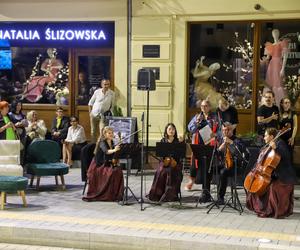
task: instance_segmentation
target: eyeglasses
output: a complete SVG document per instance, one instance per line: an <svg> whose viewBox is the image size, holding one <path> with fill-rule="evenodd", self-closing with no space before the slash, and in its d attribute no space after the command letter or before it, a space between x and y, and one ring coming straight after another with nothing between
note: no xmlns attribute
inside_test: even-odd
<svg viewBox="0 0 300 250"><path fill-rule="evenodd" d="M72 120L69 122L78 122L76 120Z"/></svg>
<svg viewBox="0 0 300 250"><path fill-rule="evenodd" d="M288 101L286 101L282 103L286 104L290 104L292 102Z"/></svg>

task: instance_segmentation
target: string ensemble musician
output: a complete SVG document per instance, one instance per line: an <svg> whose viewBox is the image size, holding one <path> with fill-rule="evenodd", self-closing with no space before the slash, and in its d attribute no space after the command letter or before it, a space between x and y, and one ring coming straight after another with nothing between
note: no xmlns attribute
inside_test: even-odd
<svg viewBox="0 0 300 250"><path fill-rule="evenodd" d="M90 165L87 173L88 185L88 189L87 193L83 198L84 201L121 201L123 198L124 185L123 174L122 169L118 165L117 159L115 159L115 155L120 149L120 145L114 145L113 139L114 137L114 132L112 127L107 126L103 128L102 135L97 141L94 153L96 154Z"/></svg>
<svg viewBox="0 0 300 250"><path fill-rule="evenodd" d="M220 168L220 172L218 190L218 198L217 202L220 206L225 204L224 199L227 187L228 177L234 177L235 167L241 167L243 163L243 158L247 158L245 147L242 143L240 139L233 134L233 128L231 123L225 122L222 127L222 135L219 139L219 147L217 148L219 153L219 157L220 161L217 161L221 164L218 167ZM237 166L235 166L235 157L237 160Z"/></svg>
<svg viewBox="0 0 300 250"><path fill-rule="evenodd" d="M160 163L156 171L152 185L149 193L148 198L153 201L160 201L163 195L165 194L164 201L177 201L183 176L182 175L182 166L180 162L180 157L176 156L174 151L174 154L164 158ZM166 143L179 143L183 138L178 138L176 126L172 123L168 123L165 127L164 136L161 140L161 142Z"/></svg>
<svg viewBox="0 0 300 250"><path fill-rule="evenodd" d="M203 100L201 103L201 112L195 115L189 123L188 125L188 129L193 135L192 139L192 143L195 144L206 145L201 136L200 135L200 130L207 126L211 129L212 133L211 132L209 144L214 147L215 143L215 139L214 138L218 128L218 124L216 121L216 117L215 113L211 111L211 106L209 100ZM210 196L208 192L210 192L210 182L212 177L212 173L208 173L208 166L205 170L203 166L201 167L196 159L192 158L192 165L190 169L190 179L189 183L185 186L185 190L191 190L195 182L202 182L202 186L203 192L199 202L210 202ZM207 159L207 166L211 165L210 164L210 159ZM196 175L200 180L196 179ZM204 176L207 178L204 180ZM206 172L204 175L204 170Z"/></svg>
<svg viewBox="0 0 300 250"><path fill-rule="evenodd" d="M253 211L260 217L266 217L281 218L286 217L292 214L294 205L293 201L294 193L294 185L297 181L296 175L292 166L291 159L289 151L285 142L281 139L274 140L278 133L275 128L267 128L265 132L264 139L265 143L270 145L271 150L274 150L279 161L278 165L272 173L271 177L271 181L263 194L254 193L248 192L247 197L246 204L248 209ZM267 148L263 148L259 155L258 162L263 162L261 158L265 155L265 150L270 150ZM267 154L267 157L271 157L275 154ZM271 160L266 159L265 162L270 162ZM247 180L247 176L245 181Z"/></svg>

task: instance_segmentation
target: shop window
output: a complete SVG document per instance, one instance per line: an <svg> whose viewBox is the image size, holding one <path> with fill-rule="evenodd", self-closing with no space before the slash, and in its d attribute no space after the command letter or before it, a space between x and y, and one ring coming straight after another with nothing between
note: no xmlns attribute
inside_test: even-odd
<svg viewBox="0 0 300 250"><path fill-rule="evenodd" d="M289 97L294 108L300 110L300 38L299 33L300 21L278 21L276 22L266 22L262 23L261 45L260 56L260 67L259 96L258 94L259 102L264 91L271 89L275 95L276 104L279 106L280 102L283 97Z"/></svg>
<svg viewBox="0 0 300 250"><path fill-rule="evenodd" d="M206 99L210 100L212 107L217 107L218 102L221 98L225 98L238 109L249 109L252 105L252 82L253 60L253 25L250 23L194 23L190 25L190 59L189 63L190 67L189 84L189 108L198 107L201 100Z"/></svg>
<svg viewBox="0 0 300 250"><path fill-rule="evenodd" d="M25 103L39 103L63 105L67 105L69 98L69 86L68 77L69 73L68 64L68 52L66 49L46 48L29 48L14 47L10 48L11 56L11 69L6 69L0 70L0 98L10 102L15 99L21 100Z"/></svg>
<svg viewBox="0 0 300 250"><path fill-rule="evenodd" d="M111 74L111 56L78 56L78 63L79 67L78 74L77 89L78 93L77 98L77 105L87 105L89 101L95 90L99 88L101 80L105 78L110 78Z"/></svg>

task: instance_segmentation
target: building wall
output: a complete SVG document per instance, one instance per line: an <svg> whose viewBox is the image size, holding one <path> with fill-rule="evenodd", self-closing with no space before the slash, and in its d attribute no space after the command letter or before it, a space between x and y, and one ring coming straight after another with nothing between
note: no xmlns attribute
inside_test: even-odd
<svg viewBox="0 0 300 250"><path fill-rule="evenodd" d="M188 55L187 28L187 22L192 21L215 21L238 20L263 20L286 19L296 19L300 17L300 3L296 0L281 1L277 0L252 1L222 0L201 1L197 0L172 0L167 1L153 0L144 0L146 1L133 0L133 32L132 37L133 49L132 56L133 64L132 72L133 78L132 92L136 93L136 80L135 76L138 69L146 66L150 67L154 65L161 67L160 80L156 82L156 89L155 93L150 93L150 134L149 136L150 144L159 139L166 123L170 121L175 123L180 134L184 133L186 129L186 120L187 86L187 59ZM161 45L161 57L157 59L142 58L141 50L143 44L157 44ZM145 103L145 98L142 93L142 97L133 98L133 115L139 116L142 111L146 108L141 104ZM251 120L250 112L246 112L241 120L241 132L247 131L251 130L250 122L242 122ZM254 7L258 2L261 6L261 10L256 10Z"/></svg>
<svg viewBox="0 0 300 250"><path fill-rule="evenodd" d="M114 61L115 65L115 75L114 77L116 90L118 97L118 105L123 108L123 113L126 114L127 102L127 1L123 0L87 0L83 1L79 0L53 0L49 1L43 0L24 0L20 1L16 0L0 0L0 21L72 21L115 21L115 45L114 49L115 55Z"/></svg>
<svg viewBox="0 0 300 250"><path fill-rule="evenodd" d="M133 7L132 52L132 83L131 87L132 111L132 116L137 116L138 120L146 109L147 97L147 91L137 91L137 70L143 67L160 67L160 80L156 82L156 91L150 92L150 129L149 139L151 145L159 139L166 123L171 121L176 124L180 134L185 133L187 70L187 21L194 21L256 20L295 19L300 18L300 9L299 0L288 0L284 1L274 0L247 1L227 0L213 0L209 1L191 0L132 0ZM54 0L50 1L42 0L0 0L0 21L99 21L110 20L115 21L115 84L118 95L118 103L126 115L127 99L127 0ZM143 44L159 44L161 48L161 57L156 59L147 59L142 57L142 48ZM254 6L259 2L261 10L255 10Z"/></svg>

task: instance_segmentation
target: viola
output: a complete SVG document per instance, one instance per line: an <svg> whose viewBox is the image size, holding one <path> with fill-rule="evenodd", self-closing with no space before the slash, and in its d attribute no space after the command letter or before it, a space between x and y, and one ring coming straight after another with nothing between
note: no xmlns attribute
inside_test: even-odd
<svg viewBox="0 0 300 250"><path fill-rule="evenodd" d="M245 189L249 192L257 194L258 196L262 196L266 192L267 188L271 182L271 177L272 173L276 168L281 160L281 156L274 151L268 143L261 151L255 166L248 174L245 179L244 184ZM289 128L280 131L272 141L276 141L279 137L291 129Z"/></svg>
<svg viewBox="0 0 300 250"><path fill-rule="evenodd" d="M163 163L164 167L166 167L170 166L174 168L177 166L177 163L175 159L171 157L166 157L163 159Z"/></svg>
<svg viewBox="0 0 300 250"><path fill-rule="evenodd" d="M227 169L231 169L234 165L233 158L229 148L227 144L226 146L225 155L225 166Z"/></svg>

